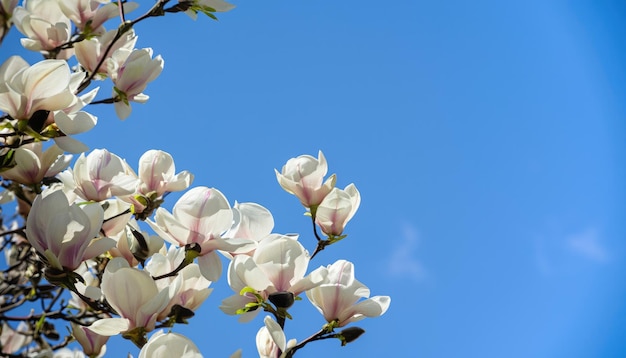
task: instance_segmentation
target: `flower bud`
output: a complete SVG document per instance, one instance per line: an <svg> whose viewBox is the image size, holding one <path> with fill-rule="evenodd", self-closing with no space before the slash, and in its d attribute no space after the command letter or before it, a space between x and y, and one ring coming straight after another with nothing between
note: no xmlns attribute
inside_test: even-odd
<svg viewBox="0 0 626 358"><path fill-rule="evenodd" d="M268 300L278 308L282 308L286 309L292 306L295 300L293 292L276 292L269 294Z"/></svg>
<svg viewBox="0 0 626 358"><path fill-rule="evenodd" d="M364 332L365 334L365 330L359 327L349 327L347 328L342 330L338 335L338 337L341 341L341 345L344 346L348 343L350 343L355 340L359 338Z"/></svg>

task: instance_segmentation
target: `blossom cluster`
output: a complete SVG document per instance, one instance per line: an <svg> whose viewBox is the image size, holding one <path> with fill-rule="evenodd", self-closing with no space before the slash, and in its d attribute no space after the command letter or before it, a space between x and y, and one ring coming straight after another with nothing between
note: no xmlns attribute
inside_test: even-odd
<svg viewBox="0 0 626 358"><path fill-rule="evenodd" d="M119 335L138 345L140 357L202 357L198 348L190 339L171 331L176 324L186 324L212 292L211 284L226 275L233 294L222 301L220 308L225 314L238 316L241 322L253 321L261 311L268 313L255 339L260 357L290 357L310 342L335 337L345 345L364 333L359 327L344 327L359 320L384 314L390 305L389 296L370 296L370 290L355 278L354 265L346 259L314 268L308 267L317 253L347 237L346 227L360 206L361 196L354 183L337 189L335 173L327 178L328 165L322 152L290 158L276 175L280 187L298 198L314 225L315 249L311 255L298 235L274 233L274 217L267 208L255 202L230 202L219 189L201 185L193 186L194 176L189 170L177 171L172 154L154 148L143 153L135 168L119 156L103 148L92 150L72 136L94 129L98 119L85 109L92 104L113 104L116 115L123 120L131 115L131 103L145 103L149 98L144 92L163 70L164 60L149 48L138 48L134 25L146 19L181 12L195 19L199 13L214 17L214 13L231 10L234 6L222 0L157 1L147 12L130 21L125 15L140 8L137 3L93 0L0 0L0 42L13 25L24 37L20 41L24 49L41 53L45 59L32 65L16 54L0 65L0 174L4 191L0 193L0 203L16 206L19 217L8 225L2 222L6 269L0 279L0 348L3 354L14 356L104 356L109 337ZM326 321L321 330L305 340L286 339L285 328L291 306L305 296ZM39 301L48 311L29 317L13 328L6 313L28 301ZM71 323L71 335L59 344L48 344L60 337L52 321L55 316ZM92 87L99 81L112 81L110 98L98 99L99 87ZM170 211L163 205L171 192L182 192ZM83 351L71 352L67 346L72 339L78 342ZM120 17L119 26L109 30L104 26ZM49 311L58 304L54 315Z"/></svg>

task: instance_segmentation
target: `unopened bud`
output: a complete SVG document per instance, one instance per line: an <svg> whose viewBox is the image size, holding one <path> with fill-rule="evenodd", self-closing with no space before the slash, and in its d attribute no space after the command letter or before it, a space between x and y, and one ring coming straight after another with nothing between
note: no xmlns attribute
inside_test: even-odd
<svg viewBox="0 0 626 358"><path fill-rule="evenodd" d="M284 291L286 292L277 292L270 294L268 299L272 303L278 308L282 308L286 309L292 306L295 300L294 295L292 292Z"/></svg>
<svg viewBox="0 0 626 358"><path fill-rule="evenodd" d="M349 327L347 328L342 330L338 335L338 337L341 341L341 345L344 346L348 343L349 343L357 339L364 333L365 333L365 330L359 327Z"/></svg>

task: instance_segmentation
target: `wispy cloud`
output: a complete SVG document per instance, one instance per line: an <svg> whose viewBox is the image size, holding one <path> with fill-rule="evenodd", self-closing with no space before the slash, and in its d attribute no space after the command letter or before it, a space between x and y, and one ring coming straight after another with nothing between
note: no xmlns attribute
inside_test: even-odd
<svg viewBox="0 0 626 358"><path fill-rule="evenodd" d="M568 237L567 240L567 244L569 249L585 258L596 262L603 263L610 261L610 257L608 249L604 245L600 236L596 230L592 228L589 228L584 231Z"/></svg>
<svg viewBox="0 0 626 358"><path fill-rule="evenodd" d="M416 256L416 253L419 242L419 237L416 227L410 224L405 223L402 228L401 240L392 250L388 268L390 273L395 276L407 277L417 281L426 278L426 272L423 266Z"/></svg>
<svg viewBox="0 0 626 358"><path fill-rule="evenodd" d="M535 264L540 273L547 276L571 271L584 263L601 264L605 264L610 262L612 258L606 239L598 228L591 226L582 230L571 232L567 234L560 232L539 236L535 238L534 245L534 258Z"/></svg>

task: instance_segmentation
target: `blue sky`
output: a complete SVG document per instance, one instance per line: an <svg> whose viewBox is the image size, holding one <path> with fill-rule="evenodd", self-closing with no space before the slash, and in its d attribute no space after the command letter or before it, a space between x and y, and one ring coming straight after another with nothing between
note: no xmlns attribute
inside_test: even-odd
<svg viewBox="0 0 626 358"><path fill-rule="evenodd" d="M92 148L106 147L135 166L140 155L153 147L171 152L179 169L195 173L194 184L219 188L231 202L256 201L273 211L277 233L300 232L303 244L312 251L315 243L300 203L277 185L273 171L291 157L323 150L341 188L354 181L362 196L361 208L346 230L350 237L318 255L310 266L328 265L341 257L355 262L357 278L371 288L372 295L391 295L392 304L385 316L358 322L368 333L343 349L337 342L318 342L297 353L299 357L382 356L441 357L622 357L626 355L626 311L625 174L626 54L624 50L626 6L619 1L528 1L518 4L499 1L298 1L236 2L237 8L219 16L220 22L172 16L138 26L138 47L151 47L166 60L164 72L145 92L152 97L146 105L133 105L133 115L122 123L108 106L93 108L100 118L97 128L81 137ZM206 357L224 357L241 347L245 357L256 357L254 338L262 319L242 326L216 308L231 293L224 276L189 326L174 329L192 336ZM297 304L286 330L288 338L305 339L325 322L305 299ZM2 59L18 49L15 29L0 51ZM136 351L131 344L115 339L110 356Z"/></svg>

